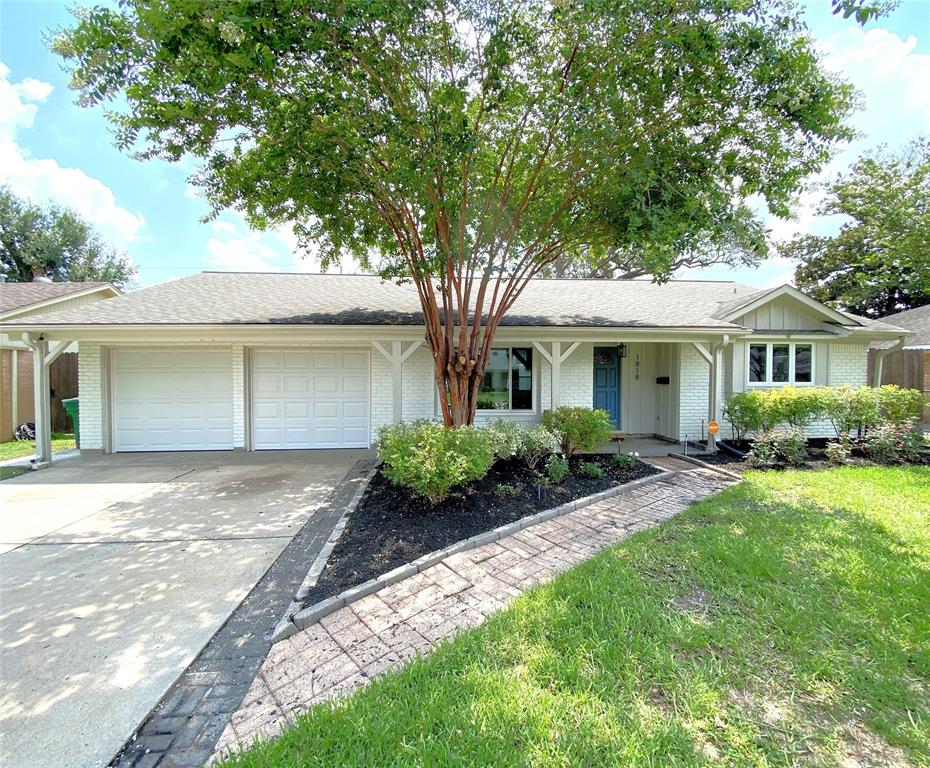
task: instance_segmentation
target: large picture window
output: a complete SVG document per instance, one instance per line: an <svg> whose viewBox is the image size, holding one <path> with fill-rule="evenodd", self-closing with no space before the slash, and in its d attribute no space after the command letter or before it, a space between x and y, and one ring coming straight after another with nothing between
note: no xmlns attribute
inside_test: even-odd
<svg viewBox="0 0 930 768"><path fill-rule="evenodd" d="M813 382L813 345L808 343L796 343L777 342L773 343L750 343L748 357L748 379L750 384L765 385L798 384L809 384Z"/></svg>
<svg viewBox="0 0 930 768"><path fill-rule="evenodd" d="M519 347L492 349L484 374L478 397L477 409L488 410L533 410L532 377L532 349Z"/></svg>

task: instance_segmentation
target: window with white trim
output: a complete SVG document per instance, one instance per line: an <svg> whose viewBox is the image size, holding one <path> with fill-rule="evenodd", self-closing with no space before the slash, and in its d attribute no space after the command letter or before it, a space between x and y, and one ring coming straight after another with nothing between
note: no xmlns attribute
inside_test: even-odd
<svg viewBox="0 0 930 768"><path fill-rule="evenodd" d="M477 407L482 410L533 410L533 375L532 371L533 359L533 348L516 347L492 348L484 373L478 396Z"/></svg>
<svg viewBox="0 0 930 768"><path fill-rule="evenodd" d="M813 343L777 342L758 343L748 344L748 383L759 385L812 384L814 379L814 356Z"/></svg>

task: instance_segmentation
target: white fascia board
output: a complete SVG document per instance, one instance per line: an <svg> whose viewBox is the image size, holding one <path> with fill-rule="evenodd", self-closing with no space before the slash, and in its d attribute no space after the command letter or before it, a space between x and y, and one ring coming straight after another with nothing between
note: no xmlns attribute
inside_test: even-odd
<svg viewBox="0 0 930 768"><path fill-rule="evenodd" d="M168 342L193 343L220 342L253 344L298 339L311 344L315 341L424 340L425 332L424 326L365 325L361 326L251 325L187 325L177 326L155 325L78 325L44 326L24 322L5 326L3 331L41 334L45 339L102 342ZM750 335L752 331L734 326L686 328L613 327L531 327L503 326L495 333L495 339L509 339L525 341L600 341L617 343L624 340L655 341L719 341L724 335L737 336Z"/></svg>

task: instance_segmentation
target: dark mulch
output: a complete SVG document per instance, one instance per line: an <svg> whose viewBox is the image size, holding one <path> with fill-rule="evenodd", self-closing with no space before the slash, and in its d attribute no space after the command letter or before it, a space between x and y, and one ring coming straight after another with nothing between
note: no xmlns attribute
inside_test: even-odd
<svg viewBox="0 0 930 768"><path fill-rule="evenodd" d="M462 487L435 506L392 483L379 471L372 480L356 510L351 514L345 529L316 585L303 599L303 605L308 606L456 542L579 498L658 473L655 467L638 461L632 470L621 471L614 464L612 455L572 457L570 474L557 486L544 487L539 482L539 476L518 462L498 462L483 479ZM596 462L606 472L603 479L591 479L580 472L580 464L586 461ZM515 495L505 495L497 490L501 484L519 488Z"/></svg>

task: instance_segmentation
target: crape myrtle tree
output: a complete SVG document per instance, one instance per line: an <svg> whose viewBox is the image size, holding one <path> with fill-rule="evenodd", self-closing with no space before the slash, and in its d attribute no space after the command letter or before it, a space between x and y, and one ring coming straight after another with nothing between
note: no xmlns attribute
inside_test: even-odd
<svg viewBox="0 0 930 768"><path fill-rule="evenodd" d="M57 32L51 46L68 61L82 105L109 103L119 145L144 157L198 157L203 168L195 178L216 210L235 207L256 227L292 221L302 247L317 249L325 266L348 254L386 278L413 281L420 300L446 425L472 423L481 380L498 327L530 279L551 267L616 251L634 252L637 265L658 279L666 278L677 254L719 242L760 254L766 247L763 229L750 213L749 198L764 199L771 211L784 217L803 177L821 168L836 141L845 138L851 90L824 72L792 4L775 0L411 0L226 0L125 0L117 9L80 10L74 27Z"/></svg>

